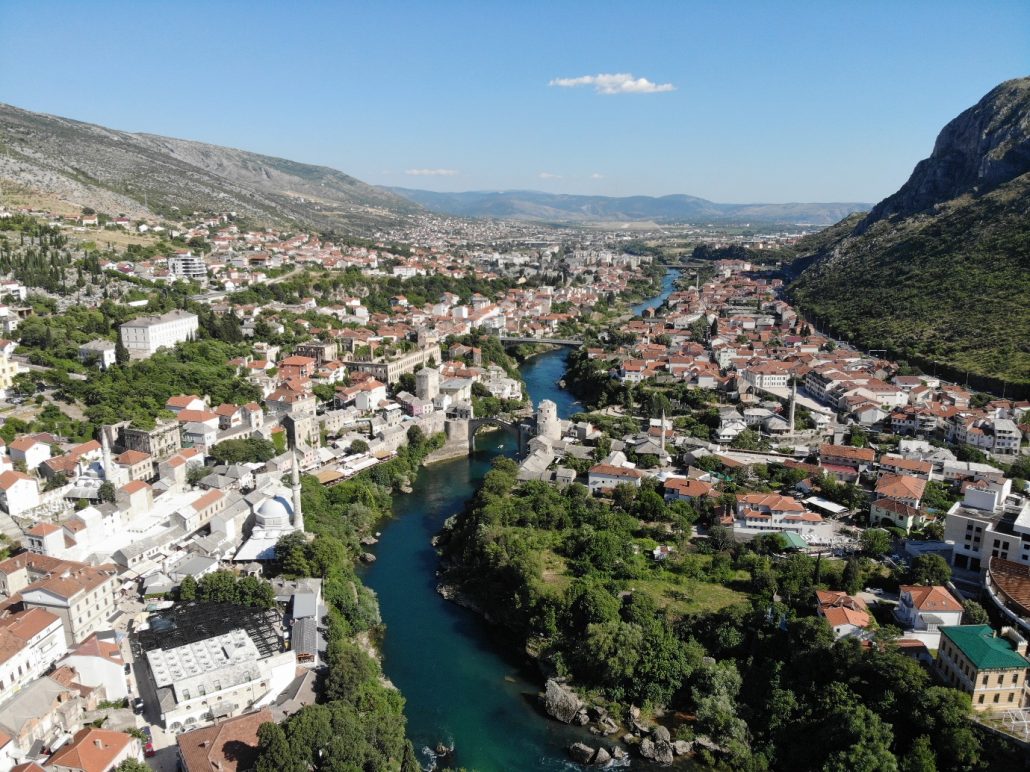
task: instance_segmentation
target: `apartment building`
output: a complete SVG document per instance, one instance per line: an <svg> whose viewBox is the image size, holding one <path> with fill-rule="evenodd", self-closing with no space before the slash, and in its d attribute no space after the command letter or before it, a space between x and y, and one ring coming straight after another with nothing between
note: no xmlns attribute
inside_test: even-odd
<svg viewBox="0 0 1030 772"><path fill-rule="evenodd" d="M1004 627L999 635L988 625L961 625L940 627L941 638L936 663L936 669L940 677L949 685L971 695L973 709L978 712L997 711L1023 707L1027 702L1026 684L1030 660L1026 659L1027 641L1012 628Z"/></svg>
<svg viewBox="0 0 1030 772"><path fill-rule="evenodd" d="M120 325L119 330L121 341L132 359L145 359L164 347L170 348L195 336L199 328L199 320L196 314L177 309L159 316L146 316L135 319Z"/></svg>
<svg viewBox="0 0 1030 772"><path fill-rule="evenodd" d="M5 700L24 686L44 673L67 652L67 643L60 617L46 610L35 608L13 614L0 620L0 703Z"/></svg>
<svg viewBox="0 0 1030 772"><path fill-rule="evenodd" d="M776 494L755 493L737 495L735 527L764 531L793 531L798 533L822 521L822 517L815 513L810 512L799 502L793 498Z"/></svg>
<svg viewBox="0 0 1030 772"><path fill-rule="evenodd" d="M194 255L189 252L175 254L167 259L167 264L170 275L177 279L203 281L207 279L207 266L202 255Z"/></svg>
<svg viewBox="0 0 1030 772"><path fill-rule="evenodd" d="M0 399L6 399L8 389L12 386L14 378L20 371L18 363L5 354L0 353Z"/></svg>
<svg viewBox="0 0 1030 772"><path fill-rule="evenodd" d="M1030 500L1011 495L1011 480L998 483L982 480L967 486L963 500L953 504L946 515L944 540L954 545L954 564L961 568L979 571L991 556L1030 565Z"/></svg>
<svg viewBox="0 0 1030 772"><path fill-rule="evenodd" d="M0 562L0 592L8 596L8 603L21 601L25 609L40 608L59 617L64 628L66 641L70 645L82 641L94 632L108 628L107 621L115 611L116 572L114 566L109 564L97 566L25 552Z"/></svg>

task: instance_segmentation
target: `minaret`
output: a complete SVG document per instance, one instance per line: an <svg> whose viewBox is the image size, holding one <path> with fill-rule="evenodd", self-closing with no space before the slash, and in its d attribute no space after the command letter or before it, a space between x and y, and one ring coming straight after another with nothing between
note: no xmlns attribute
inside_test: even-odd
<svg viewBox="0 0 1030 772"><path fill-rule="evenodd" d="M114 468L114 464L107 432L106 427L101 426L102 461L104 472L104 480L112 482L117 487L116 473Z"/></svg>
<svg viewBox="0 0 1030 772"><path fill-rule="evenodd" d="M664 456L666 445L666 416L664 408L662 409L661 424L661 449Z"/></svg>
<svg viewBox="0 0 1030 772"><path fill-rule="evenodd" d="M795 406L797 394L797 382L796 377L792 377L791 380L792 387L791 392L791 397L789 407L789 434L793 437L795 430Z"/></svg>
<svg viewBox="0 0 1030 772"><path fill-rule="evenodd" d="M292 465L292 494L294 515L293 524L296 531L304 532L304 524L302 510L300 474L299 465L300 461L296 449L294 447Z"/></svg>

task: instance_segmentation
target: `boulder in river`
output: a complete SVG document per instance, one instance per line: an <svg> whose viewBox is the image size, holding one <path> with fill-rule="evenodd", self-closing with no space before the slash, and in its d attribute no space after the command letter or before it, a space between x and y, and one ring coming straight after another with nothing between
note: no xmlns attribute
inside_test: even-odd
<svg viewBox="0 0 1030 772"><path fill-rule="evenodd" d="M362 562L370 564L376 561L376 556L369 552L365 552L361 554L360 558Z"/></svg>
<svg viewBox="0 0 1030 772"><path fill-rule="evenodd" d="M572 723L583 707L582 702L572 689L554 679L549 679L546 683L543 702L546 713L552 717L565 723Z"/></svg>
<svg viewBox="0 0 1030 772"><path fill-rule="evenodd" d="M576 762L582 764L590 764L595 755L595 749L583 743L574 743L569 748L570 757Z"/></svg>
<svg viewBox="0 0 1030 772"><path fill-rule="evenodd" d="M603 747L600 747L597 751L591 763L598 765L603 765L608 763L611 759L610 753Z"/></svg>
<svg viewBox="0 0 1030 772"><path fill-rule="evenodd" d="M654 751L655 749L654 761L661 764L671 764L674 759L674 754L672 744L666 741L659 740L654 743Z"/></svg>
<svg viewBox="0 0 1030 772"><path fill-rule="evenodd" d="M640 745L640 752L641 756L647 759L654 759L656 755L655 742L649 738L645 738Z"/></svg>
<svg viewBox="0 0 1030 772"><path fill-rule="evenodd" d="M621 760L629 756L626 750L619 746L613 746L611 753L612 758L616 760Z"/></svg>

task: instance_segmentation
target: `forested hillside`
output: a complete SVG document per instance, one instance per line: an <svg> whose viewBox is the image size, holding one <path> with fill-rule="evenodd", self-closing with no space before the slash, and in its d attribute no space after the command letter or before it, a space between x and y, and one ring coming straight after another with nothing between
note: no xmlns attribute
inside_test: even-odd
<svg viewBox="0 0 1030 772"><path fill-rule="evenodd" d="M1030 393L1030 105L1030 77L1002 84L942 129L931 156L917 166L908 182L860 221L853 217L799 244L795 271L803 271L790 290L802 311L835 334L869 349L886 349L888 355L969 385L1014 395Z"/></svg>

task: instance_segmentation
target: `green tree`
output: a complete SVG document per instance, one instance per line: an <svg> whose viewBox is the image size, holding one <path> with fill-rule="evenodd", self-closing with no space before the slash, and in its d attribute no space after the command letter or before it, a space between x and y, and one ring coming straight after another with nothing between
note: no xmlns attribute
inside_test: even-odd
<svg viewBox="0 0 1030 772"><path fill-rule="evenodd" d="M115 768L116 772L152 772L149 766L143 762L136 759L129 758L124 760Z"/></svg>
<svg viewBox="0 0 1030 772"><path fill-rule="evenodd" d="M210 602L238 603L239 597L235 575L228 570L218 570L202 577L198 584L197 596L201 601Z"/></svg>
<svg viewBox="0 0 1030 772"><path fill-rule="evenodd" d="M192 601L197 598L198 584L194 577L188 575L181 580L178 590L178 594L181 601Z"/></svg>
<svg viewBox="0 0 1030 772"><path fill-rule="evenodd" d="M910 581L915 584L926 585L945 585L951 578L951 569L946 560L938 554L924 554L918 556L913 560L910 575Z"/></svg>
<svg viewBox="0 0 1030 772"><path fill-rule="evenodd" d="M717 552L725 551L730 549L734 546L735 542L733 538L732 531L724 526L718 525L712 525L708 530L708 544L712 551Z"/></svg>
<svg viewBox="0 0 1030 772"><path fill-rule="evenodd" d="M886 553L891 549L891 539L890 535L886 530L878 528L870 528L863 531L860 540L862 551L867 555L873 557L877 557Z"/></svg>
<svg viewBox="0 0 1030 772"><path fill-rule="evenodd" d="M974 625L989 624L990 620L986 611L980 603L971 599L962 600L963 611L962 620L962 624L967 625Z"/></svg>
<svg viewBox="0 0 1030 772"><path fill-rule="evenodd" d="M909 750L900 760L900 772L937 772L936 756L930 738L924 734L916 738Z"/></svg>
<svg viewBox="0 0 1030 772"><path fill-rule="evenodd" d="M299 769L303 769L297 760L295 760L283 729L280 725L271 722L267 722L260 725L258 729L258 741L259 753L256 768L257 772L294 772Z"/></svg>
<svg viewBox="0 0 1030 772"><path fill-rule="evenodd" d="M102 502L113 503L116 497L116 492L114 484L109 481L103 482L98 490L99 497Z"/></svg>
<svg viewBox="0 0 1030 772"><path fill-rule="evenodd" d="M862 577L861 565L858 559L854 557L849 557L845 564L842 581L845 591L849 594L854 595L861 589Z"/></svg>

